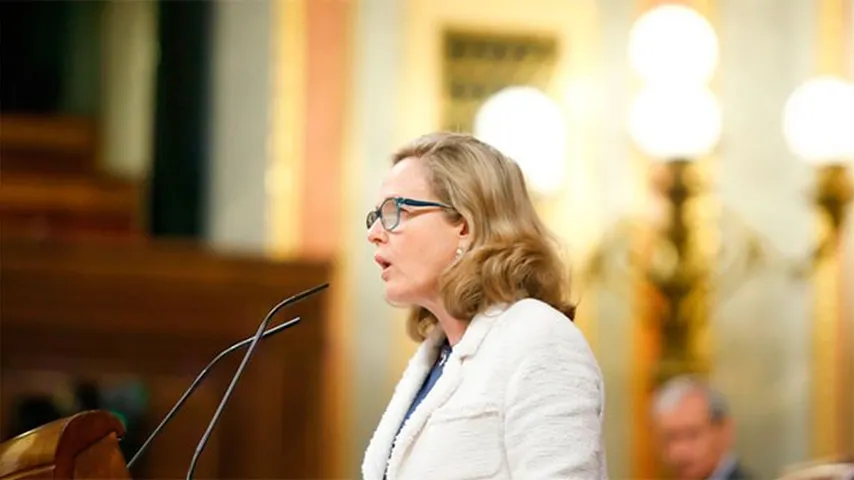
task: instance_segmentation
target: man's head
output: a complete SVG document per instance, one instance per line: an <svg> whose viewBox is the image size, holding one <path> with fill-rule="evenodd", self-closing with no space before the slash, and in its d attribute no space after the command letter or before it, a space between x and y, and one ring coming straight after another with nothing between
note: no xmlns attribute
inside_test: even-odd
<svg viewBox="0 0 854 480"><path fill-rule="evenodd" d="M724 398L700 380L692 377L685 376L673 378L659 389L654 399L652 417L663 460L676 476L681 479L699 479L708 478L721 460L730 450L733 440L733 428Z"/></svg>

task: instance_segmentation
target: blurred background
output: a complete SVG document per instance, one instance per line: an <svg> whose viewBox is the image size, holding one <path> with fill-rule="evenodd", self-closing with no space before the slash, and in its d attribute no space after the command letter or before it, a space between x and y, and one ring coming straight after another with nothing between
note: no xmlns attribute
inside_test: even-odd
<svg viewBox="0 0 854 480"><path fill-rule="evenodd" d="M217 352L253 333L270 306L302 289L327 281L331 288L280 314L280 320L301 315L301 325L261 344L200 461L197 476L224 478L357 478L363 450L414 347L404 332L404 313L387 307L364 227L393 150L419 134L439 129L472 132L510 154L523 168L540 212L562 241L580 309L577 322L593 347L606 379L606 444L611 478L659 478L663 475L648 415L655 386L677 373L692 372L707 378L728 400L737 432L734 451L759 478L772 478L793 465L854 455L854 239L851 212L854 139L854 0L439 0L0 1L2 64L0 112L1 439L91 407L111 410L127 425L123 451L129 456ZM242 354L219 364L133 471L136 478L180 477Z"/></svg>

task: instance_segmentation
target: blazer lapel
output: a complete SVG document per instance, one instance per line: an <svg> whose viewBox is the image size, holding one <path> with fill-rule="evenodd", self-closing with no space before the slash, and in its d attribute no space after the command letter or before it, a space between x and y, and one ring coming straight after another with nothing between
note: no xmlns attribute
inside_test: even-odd
<svg viewBox="0 0 854 480"><path fill-rule="evenodd" d="M441 376L401 429L393 445L388 463L388 478L396 478L402 461L408 450L424 427L431 414L438 408L445 404L459 386L463 378L463 363L466 358L474 354L494 324L496 318L503 311L503 307L495 307L475 317L471 322L460 342L454 347L451 355L446 362ZM404 404L400 405L403 411L394 427L399 426L405 413L418 390L421 386L435 359L435 350L446 336L442 333L436 335L427 352L426 369L422 372L416 385ZM440 328L436 327L436 331L442 332ZM407 391L413 386L409 385Z"/></svg>
<svg viewBox="0 0 854 480"><path fill-rule="evenodd" d="M396 441L392 448L388 464L388 474L389 478L395 479L402 459L423 428L433 411L445 403L461 383L461 363L458 356L453 352L446 362L441 376L427 395L414 411L401 429Z"/></svg>
<svg viewBox="0 0 854 480"><path fill-rule="evenodd" d="M362 467L363 479L368 480L382 480L385 474L391 450L402 421L414 398L421 387L432 366L436 350L445 337L441 329L436 329L432 335L422 343L408 364L404 373L394 392L387 408L381 419L367 448Z"/></svg>

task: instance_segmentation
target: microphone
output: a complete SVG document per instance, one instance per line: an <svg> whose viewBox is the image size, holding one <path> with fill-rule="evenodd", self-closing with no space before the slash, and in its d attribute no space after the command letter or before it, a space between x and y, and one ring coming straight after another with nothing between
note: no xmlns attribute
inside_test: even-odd
<svg viewBox="0 0 854 480"><path fill-rule="evenodd" d="M209 424L197 447L187 472L186 479L191 480L198 461L209 439L216 424L223 413L225 405L229 399L249 360L253 354L259 342L264 336L264 332L272 317L282 308L297 302L320 291L329 287L329 283L325 283L301 292L289 298L284 300L272 308L260 324L245 354Z"/></svg>
<svg viewBox="0 0 854 480"><path fill-rule="evenodd" d="M129 471L148 448L153 440L173 417L215 365L223 358L237 350L256 340L256 336L249 337L232 345L218 354L200 373L176 403L137 451L127 465ZM282 308L298 301L328 287L328 282L295 295L277 304L266 316L264 326L275 313ZM263 332L262 339L276 334L300 322L301 318L297 317Z"/></svg>
<svg viewBox="0 0 854 480"><path fill-rule="evenodd" d="M127 464L127 468L131 469L136 462L147 449L152 441L186 401L195 390L202 379L204 379L210 371L212 367L229 354L250 343L254 337L249 337L234 344L221 352L202 370L182 396L165 416L160 423L147 438L131 459ZM294 325L300 321L300 316L296 318L270 329L265 332L263 338L280 332L285 329Z"/></svg>

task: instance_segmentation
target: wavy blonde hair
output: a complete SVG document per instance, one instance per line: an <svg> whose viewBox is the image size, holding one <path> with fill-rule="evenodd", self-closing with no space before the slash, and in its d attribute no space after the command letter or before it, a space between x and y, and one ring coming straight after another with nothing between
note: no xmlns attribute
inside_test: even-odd
<svg viewBox="0 0 854 480"><path fill-rule="evenodd" d="M407 158L417 158L423 161L429 175L428 182L436 199L451 206L455 211L448 210L449 221L467 221L471 242L467 250L439 279L440 295L449 314L457 319L470 319L490 306L501 303L511 303L524 298L535 298L547 303L573 319L576 308L564 296L568 294L569 280L556 243L538 216L528 193L523 174L517 164L494 148L470 135L444 132L421 136L392 155L395 164ZM421 307L412 307L406 330L415 341L423 341L437 322L432 313Z"/></svg>

